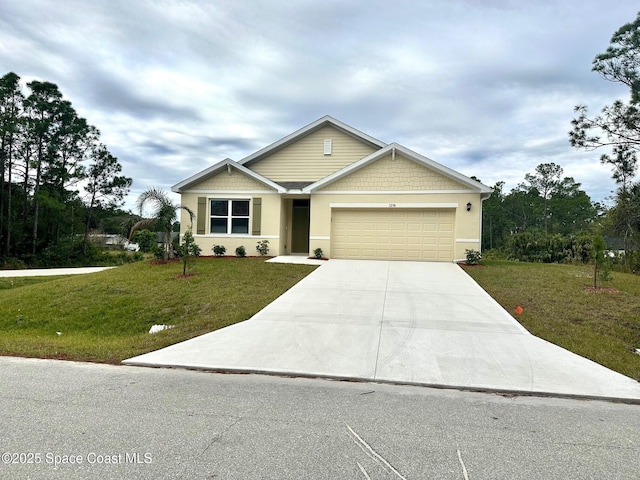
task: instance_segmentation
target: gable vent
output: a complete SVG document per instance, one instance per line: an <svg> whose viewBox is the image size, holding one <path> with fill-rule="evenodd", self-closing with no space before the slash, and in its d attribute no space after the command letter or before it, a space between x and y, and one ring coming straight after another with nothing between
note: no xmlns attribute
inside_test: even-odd
<svg viewBox="0 0 640 480"><path fill-rule="evenodd" d="M332 153L332 139L324 139L324 155L331 155Z"/></svg>

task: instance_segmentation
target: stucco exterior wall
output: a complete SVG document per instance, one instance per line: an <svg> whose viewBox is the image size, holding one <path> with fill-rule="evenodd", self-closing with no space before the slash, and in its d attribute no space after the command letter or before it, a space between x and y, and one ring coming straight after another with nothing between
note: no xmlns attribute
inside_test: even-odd
<svg viewBox="0 0 640 480"><path fill-rule="evenodd" d="M350 135L332 126L326 126L273 153L268 157L247 165L252 170L276 182L283 181L316 181L376 151L379 148L356 139ZM324 139L332 139L332 155L324 155Z"/></svg>

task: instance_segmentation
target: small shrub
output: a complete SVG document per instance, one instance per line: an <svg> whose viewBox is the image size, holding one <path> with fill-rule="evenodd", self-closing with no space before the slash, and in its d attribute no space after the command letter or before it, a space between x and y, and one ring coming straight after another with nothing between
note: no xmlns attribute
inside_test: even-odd
<svg viewBox="0 0 640 480"><path fill-rule="evenodd" d="M219 257L224 255L226 252L226 247L225 247L221 245L214 245L212 249L214 255Z"/></svg>
<svg viewBox="0 0 640 480"><path fill-rule="evenodd" d="M323 258L323 252L321 248L316 248L314 251L314 256L316 259L320 259Z"/></svg>
<svg viewBox="0 0 640 480"><path fill-rule="evenodd" d="M469 265L479 265L481 262L482 256L480 252L476 250L467 249L465 250L466 258L466 264Z"/></svg>
<svg viewBox="0 0 640 480"><path fill-rule="evenodd" d="M152 252L157 261L161 261L165 260L166 253L164 248L160 246L156 245Z"/></svg>
<svg viewBox="0 0 640 480"><path fill-rule="evenodd" d="M259 253L261 256L265 256L268 254L269 250L269 241L267 240L262 240L257 243L256 249Z"/></svg>
<svg viewBox="0 0 640 480"><path fill-rule="evenodd" d="M235 251L236 256L242 258L246 257L246 250L244 246L240 246L236 248Z"/></svg>

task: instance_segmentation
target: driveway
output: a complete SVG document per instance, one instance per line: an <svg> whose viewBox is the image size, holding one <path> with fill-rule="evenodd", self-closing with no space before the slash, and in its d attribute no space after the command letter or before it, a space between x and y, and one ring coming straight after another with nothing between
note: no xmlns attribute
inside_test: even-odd
<svg viewBox="0 0 640 480"><path fill-rule="evenodd" d="M159 367L180 367L220 371L266 373L412 384L492 391L640 400L640 383L531 335L455 264L443 263L330 260L308 276L249 320L163 349L126 360L124 364Z"/></svg>

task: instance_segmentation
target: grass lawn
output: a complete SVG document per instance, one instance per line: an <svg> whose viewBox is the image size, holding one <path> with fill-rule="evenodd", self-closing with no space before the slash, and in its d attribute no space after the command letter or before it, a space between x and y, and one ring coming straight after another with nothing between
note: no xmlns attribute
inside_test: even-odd
<svg viewBox="0 0 640 480"><path fill-rule="evenodd" d="M583 266L497 261L484 261L482 268L465 268L466 272L472 277L531 333L625 375L640 381L640 355L634 353L635 348L640 348L640 275L612 272L612 281L602 284L604 288L598 292L591 291L587 288L593 285L593 266ZM523 311L520 315L514 313L518 305L522 305Z"/></svg>
<svg viewBox="0 0 640 480"><path fill-rule="evenodd" d="M265 263L263 258L198 258L190 269L194 276L181 279L182 263L155 265L145 262L139 262L94 274L51 277L0 278L0 355L13 355L111 363L117 363L126 358L154 350L248 319L312 271L314 266ZM176 327L156 334L147 333L153 324L168 324Z"/></svg>

